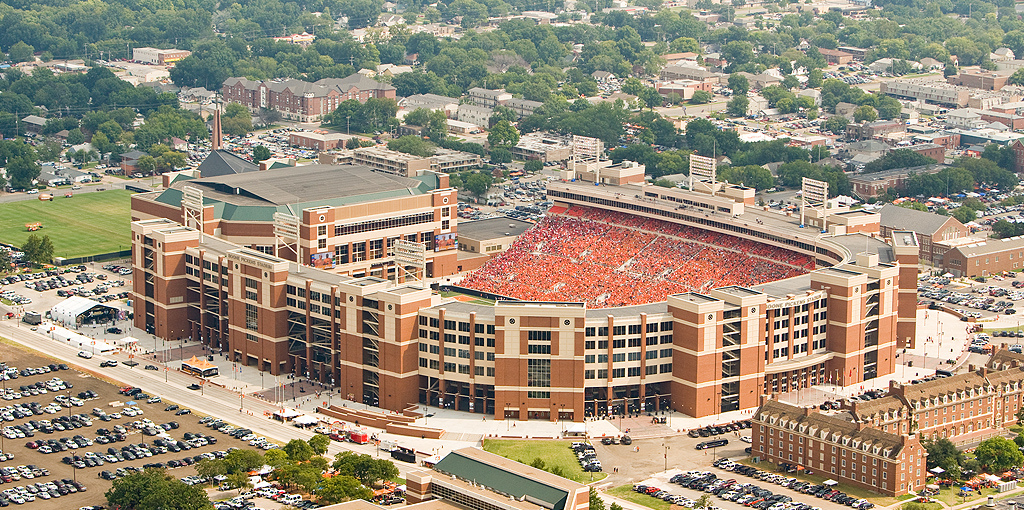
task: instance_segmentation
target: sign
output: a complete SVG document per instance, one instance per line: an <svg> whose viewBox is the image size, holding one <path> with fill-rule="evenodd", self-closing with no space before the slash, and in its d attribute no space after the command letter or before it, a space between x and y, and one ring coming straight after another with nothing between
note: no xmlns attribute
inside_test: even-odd
<svg viewBox="0 0 1024 510"><path fill-rule="evenodd" d="M450 250L458 248L457 234L454 233L435 235L435 246L434 251L436 252Z"/></svg>
<svg viewBox="0 0 1024 510"><path fill-rule="evenodd" d="M335 266L332 253L328 252L318 253L310 255L310 265L318 269L333 269Z"/></svg>
<svg viewBox="0 0 1024 510"><path fill-rule="evenodd" d="M418 269L425 269L425 257L426 247L421 243L400 239L395 241L393 246L395 263L404 267L414 267Z"/></svg>

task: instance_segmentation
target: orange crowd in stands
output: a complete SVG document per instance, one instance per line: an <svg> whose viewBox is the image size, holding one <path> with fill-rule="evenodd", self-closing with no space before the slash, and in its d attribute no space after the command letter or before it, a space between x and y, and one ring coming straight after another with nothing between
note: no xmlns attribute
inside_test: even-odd
<svg viewBox="0 0 1024 510"><path fill-rule="evenodd" d="M590 308L616 307L664 301L668 295L690 291L705 292L713 288L733 285L751 286L799 275L811 269L812 258L786 249L683 225L616 212L584 207L573 207L562 214L546 217L526 232L505 252L487 262L463 281L461 286L481 291L529 301L586 302Z"/></svg>

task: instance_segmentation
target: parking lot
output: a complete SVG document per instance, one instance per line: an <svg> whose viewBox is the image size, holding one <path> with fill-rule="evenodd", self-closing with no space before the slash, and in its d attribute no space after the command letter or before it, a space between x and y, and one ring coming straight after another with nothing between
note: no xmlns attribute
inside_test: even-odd
<svg viewBox="0 0 1024 510"><path fill-rule="evenodd" d="M0 357L14 373L5 370L4 394L0 407L3 433L0 438L0 508L20 499L28 506L43 507L42 501L59 498L59 508L74 508L105 503L103 495L116 477L146 466L167 467L170 475L181 477L195 474L193 465L199 458L224 456L230 448L254 448L248 442L206 426L211 419L185 412L174 404L147 397L141 400L119 393L119 388L88 373L72 370L52 370L48 358L0 343ZM30 367L42 369L35 373L24 371ZM71 489L75 483L81 484L83 489Z"/></svg>
<svg viewBox="0 0 1024 510"><path fill-rule="evenodd" d="M969 317L979 318L1000 315L1015 315L1024 305L1024 280L1017 277L1018 273L1010 273L1006 276L995 276L986 279L984 283L972 281L972 285L966 285L941 276L923 277L918 284L918 295L920 300L944 304L958 312Z"/></svg>

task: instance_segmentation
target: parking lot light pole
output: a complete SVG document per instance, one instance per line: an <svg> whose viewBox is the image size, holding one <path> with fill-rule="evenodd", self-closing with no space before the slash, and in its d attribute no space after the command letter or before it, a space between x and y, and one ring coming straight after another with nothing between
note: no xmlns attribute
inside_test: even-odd
<svg viewBox="0 0 1024 510"><path fill-rule="evenodd" d="M668 443L663 442L664 454L664 471L667 471L667 451L671 448L666 444Z"/></svg>

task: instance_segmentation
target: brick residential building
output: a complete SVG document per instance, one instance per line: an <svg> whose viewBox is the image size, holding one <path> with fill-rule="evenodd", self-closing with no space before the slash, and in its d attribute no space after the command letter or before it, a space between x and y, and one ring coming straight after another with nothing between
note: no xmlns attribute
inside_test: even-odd
<svg viewBox="0 0 1024 510"><path fill-rule="evenodd" d="M880 226L882 236L891 236L893 231L902 230L914 231L917 235L920 248L920 260L931 264L937 267L942 267L946 265L943 259L949 249L938 242L964 238L969 234L967 227L951 216L944 216L933 213L914 210L887 203L880 211L881 217Z"/></svg>
<svg viewBox="0 0 1024 510"><path fill-rule="evenodd" d="M818 50L821 55L825 57L826 61L831 64L841 65L845 65L853 61L854 55L845 51L826 49L828 48L819 48Z"/></svg>
<svg viewBox="0 0 1024 510"><path fill-rule="evenodd" d="M768 399L754 414L751 421L752 455L757 459L779 464L786 463L805 467L842 483L891 496L913 493L924 488L927 472L925 459L927 455L917 436L883 431L844 412L836 415L823 415L813 407L803 408Z"/></svg>
<svg viewBox="0 0 1024 510"><path fill-rule="evenodd" d="M957 276L987 276L1020 269L1024 266L1024 237L1015 237L1004 239L980 239L976 242L951 248L945 255L942 267L947 271Z"/></svg>
<svg viewBox="0 0 1024 510"><path fill-rule="evenodd" d="M315 122L332 112L345 100L353 99L363 103L370 98L386 98L395 99L396 89L390 85L378 82L358 74L354 74L346 78L326 78L313 82L290 79L263 81L255 81L244 78L228 78L222 87L222 94L226 102L237 102L254 111L261 108L276 109L286 118L303 122Z"/></svg>

